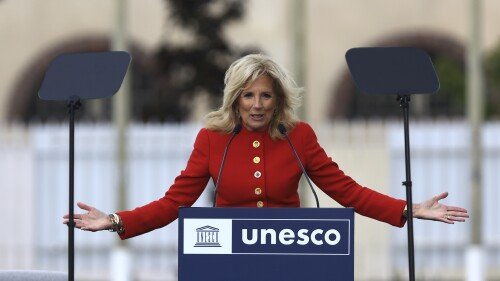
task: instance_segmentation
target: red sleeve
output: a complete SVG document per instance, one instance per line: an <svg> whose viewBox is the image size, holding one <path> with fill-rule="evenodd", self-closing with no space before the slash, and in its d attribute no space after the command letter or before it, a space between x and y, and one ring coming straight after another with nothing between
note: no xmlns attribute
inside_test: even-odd
<svg viewBox="0 0 500 281"><path fill-rule="evenodd" d="M319 144L316 135L310 126L306 124L304 132L305 137L303 139L304 155L306 155L306 170L312 181L324 192L344 207L352 207L359 214L400 227L404 226L406 220L402 216L406 201L393 198L366 187L360 185L350 177L345 174L334 161L330 158Z"/></svg>
<svg viewBox="0 0 500 281"><path fill-rule="evenodd" d="M124 226L125 232L120 235L120 239L127 239L165 226L178 218L178 208L181 206L190 206L196 201L203 191L207 184L210 178L209 169L209 139L207 129L202 129L198 134L195 142L194 147L186 167L176 179L174 183L165 194L165 196L155 201L129 211L118 212L121 218Z"/></svg>

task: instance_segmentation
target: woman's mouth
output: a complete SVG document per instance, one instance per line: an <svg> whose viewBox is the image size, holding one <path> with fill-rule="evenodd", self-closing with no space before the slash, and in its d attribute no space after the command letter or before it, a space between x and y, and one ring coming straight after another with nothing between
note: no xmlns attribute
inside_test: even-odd
<svg viewBox="0 0 500 281"><path fill-rule="evenodd" d="M264 118L264 114L250 114L251 119L257 121L259 121L263 119Z"/></svg>

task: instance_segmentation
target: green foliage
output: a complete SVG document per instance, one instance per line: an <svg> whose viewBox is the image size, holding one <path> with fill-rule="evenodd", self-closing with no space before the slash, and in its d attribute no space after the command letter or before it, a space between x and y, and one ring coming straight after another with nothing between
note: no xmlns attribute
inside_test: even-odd
<svg viewBox="0 0 500 281"><path fill-rule="evenodd" d="M465 106L466 102L465 91L465 75L463 67L461 67L458 61L443 55L436 55L433 60L433 63L440 82L440 90L432 97L431 106L436 107L431 111L438 115L444 113L449 116L461 116L465 115Z"/></svg>
<svg viewBox="0 0 500 281"><path fill-rule="evenodd" d="M489 119L496 119L500 118L500 43L487 55L484 64L485 69L486 87L487 91L486 98L486 117Z"/></svg>
<svg viewBox="0 0 500 281"><path fill-rule="evenodd" d="M500 46L497 46L487 57L487 58L484 64L486 74L491 85L493 87L496 89L500 89Z"/></svg>

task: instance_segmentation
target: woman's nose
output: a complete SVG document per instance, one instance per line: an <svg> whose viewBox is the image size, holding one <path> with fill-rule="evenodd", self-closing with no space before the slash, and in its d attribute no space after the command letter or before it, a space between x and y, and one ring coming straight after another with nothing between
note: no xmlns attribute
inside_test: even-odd
<svg viewBox="0 0 500 281"><path fill-rule="evenodd" d="M258 97L254 99L253 107L257 107L258 108L262 107L262 100Z"/></svg>

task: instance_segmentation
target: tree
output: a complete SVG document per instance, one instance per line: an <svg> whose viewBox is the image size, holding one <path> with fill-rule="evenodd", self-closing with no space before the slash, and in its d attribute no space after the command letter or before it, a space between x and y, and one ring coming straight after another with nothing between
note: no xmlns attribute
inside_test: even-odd
<svg viewBox="0 0 500 281"><path fill-rule="evenodd" d="M172 42L161 47L155 55L159 80L153 92L154 97L153 102L149 102L142 111L142 120L155 119L162 121L184 121L189 117L193 104L193 98L200 94L207 94L210 98L210 108L220 103L220 99L224 85L223 81L226 69L236 58L255 50L249 49L243 50L235 49L224 36L223 29L226 24L242 19L244 10L244 1L232 0L164 0L170 8L170 17L176 25L192 39L189 45L179 45Z"/></svg>

